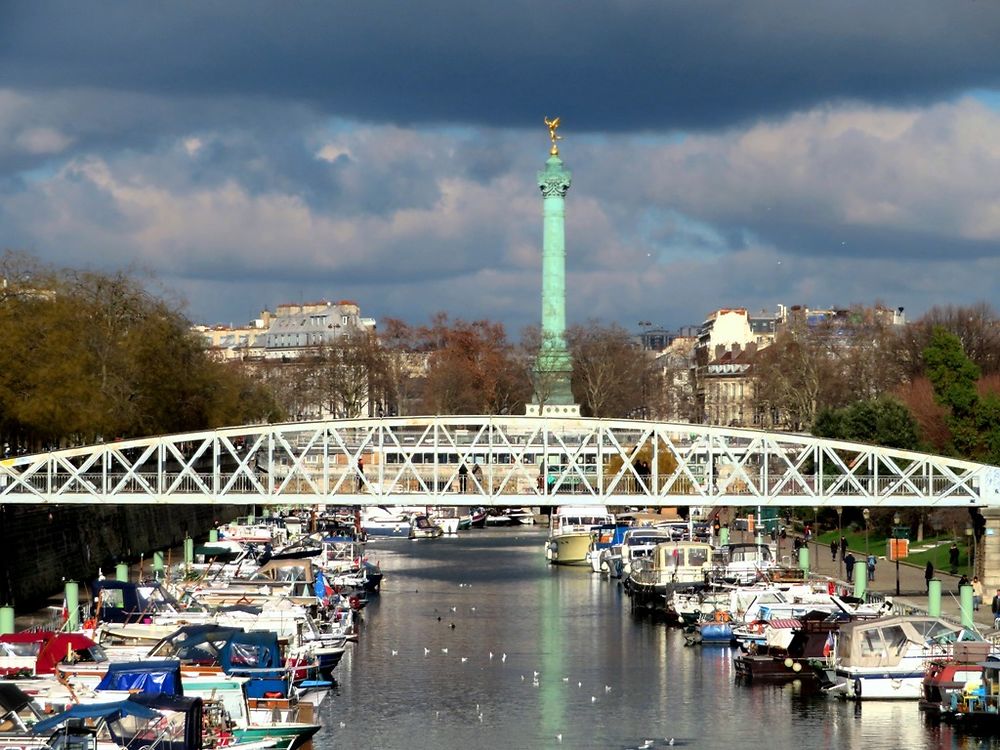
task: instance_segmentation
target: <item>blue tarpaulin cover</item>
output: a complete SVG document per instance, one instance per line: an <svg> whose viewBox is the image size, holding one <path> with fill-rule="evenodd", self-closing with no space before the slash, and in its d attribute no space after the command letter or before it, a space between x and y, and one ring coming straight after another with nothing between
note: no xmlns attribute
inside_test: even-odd
<svg viewBox="0 0 1000 750"><path fill-rule="evenodd" d="M139 662L109 664L107 673L97 686L97 690L118 690L152 694L182 695L180 663L177 659Z"/></svg>

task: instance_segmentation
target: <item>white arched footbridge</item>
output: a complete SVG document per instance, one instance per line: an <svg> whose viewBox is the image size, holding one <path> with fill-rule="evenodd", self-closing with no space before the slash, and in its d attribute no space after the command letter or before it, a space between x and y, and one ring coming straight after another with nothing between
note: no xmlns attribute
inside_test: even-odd
<svg viewBox="0 0 1000 750"><path fill-rule="evenodd" d="M637 505L920 506L1000 506L1000 468L938 456L791 434L686 424L577 418L491 416L439 416L324 421L238 427L101 444L4 459L0 465L0 504L76 504L113 503L417 505L546 505L598 503Z"/></svg>

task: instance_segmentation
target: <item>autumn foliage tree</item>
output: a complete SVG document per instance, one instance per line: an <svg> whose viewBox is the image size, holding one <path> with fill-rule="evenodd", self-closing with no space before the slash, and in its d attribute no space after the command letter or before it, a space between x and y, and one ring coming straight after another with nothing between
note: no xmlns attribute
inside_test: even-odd
<svg viewBox="0 0 1000 750"><path fill-rule="evenodd" d="M148 292L136 279L124 273L105 274L47 268L25 255L7 252L0 260L0 273L6 282L0 300L0 425L5 443L31 450L53 445L193 430L274 418L277 409L265 390L237 370L211 359L179 310Z"/></svg>

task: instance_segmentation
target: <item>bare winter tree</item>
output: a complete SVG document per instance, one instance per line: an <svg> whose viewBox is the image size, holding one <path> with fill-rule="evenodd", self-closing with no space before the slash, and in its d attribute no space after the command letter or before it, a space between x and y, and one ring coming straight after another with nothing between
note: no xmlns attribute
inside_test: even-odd
<svg viewBox="0 0 1000 750"><path fill-rule="evenodd" d="M649 411L648 400L659 391L659 382L655 374L652 356L641 349L626 330L618 325L602 326L594 320L584 326L574 326L567 331L567 341L573 360L573 386L574 394L586 414L597 417L618 417L641 416Z"/></svg>

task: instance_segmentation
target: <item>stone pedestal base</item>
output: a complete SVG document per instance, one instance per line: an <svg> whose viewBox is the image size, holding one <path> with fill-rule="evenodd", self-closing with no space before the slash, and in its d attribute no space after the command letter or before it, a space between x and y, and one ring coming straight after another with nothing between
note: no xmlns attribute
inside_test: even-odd
<svg viewBox="0 0 1000 750"><path fill-rule="evenodd" d="M543 405L533 404L528 404L526 407L526 416L543 417L580 417L580 406L577 404L547 404Z"/></svg>
<svg viewBox="0 0 1000 750"><path fill-rule="evenodd" d="M983 508L982 513L986 523L985 531L979 543L979 551L982 561L981 573L984 592L984 601L990 601L995 593L1000 587L1000 508Z"/></svg>

